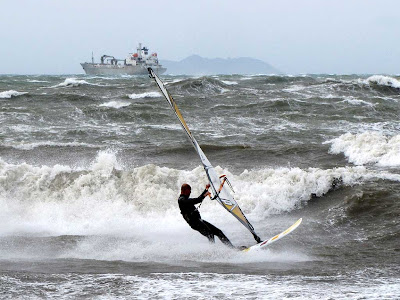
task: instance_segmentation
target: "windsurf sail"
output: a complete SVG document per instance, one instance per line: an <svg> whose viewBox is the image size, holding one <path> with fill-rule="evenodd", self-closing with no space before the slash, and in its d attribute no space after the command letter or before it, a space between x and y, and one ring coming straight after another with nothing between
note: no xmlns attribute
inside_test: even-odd
<svg viewBox="0 0 400 300"><path fill-rule="evenodd" d="M184 130L199 156L210 183L211 190L213 195L213 199L217 200L219 203L237 219L252 233L254 238L258 243L262 241L256 233L253 227L247 219L237 203L225 185L226 176L218 176L214 168L209 161L192 134L174 100L160 79L151 68L148 68L150 78L153 78L172 109L179 120Z"/></svg>

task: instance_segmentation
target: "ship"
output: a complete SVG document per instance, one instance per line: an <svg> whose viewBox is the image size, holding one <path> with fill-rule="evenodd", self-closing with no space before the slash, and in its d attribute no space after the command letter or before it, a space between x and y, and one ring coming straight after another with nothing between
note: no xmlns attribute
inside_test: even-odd
<svg viewBox="0 0 400 300"><path fill-rule="evenodd" d="M113 56L109 55L102 55L100 59L100 63L95 63L94 61L93 52L92 55L92 63L80 63L86 74L93 75L148 75L148 67L152 68L155 73L159 74L163 74L167 69L162 67L158 60L157 53L153 53L149 54L149 48L143 47L140 42L135 53L129 53L125 59L118 59Z"/></svg>

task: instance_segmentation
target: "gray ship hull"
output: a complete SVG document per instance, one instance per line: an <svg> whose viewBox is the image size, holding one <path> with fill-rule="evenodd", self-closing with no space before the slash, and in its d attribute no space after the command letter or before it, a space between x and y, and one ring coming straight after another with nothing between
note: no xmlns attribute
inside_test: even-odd
<svg viewBox="0 0 400 300"><path fill-rule="evenodd" d="M116 65L89 63L80 63L86 73L90 75L148 75L147 67L141 66L135 65L137 66L127 65ZM151 66L154 72L158 74L163 74L166 70L166 68L159 67L155 66Z"/></svg>

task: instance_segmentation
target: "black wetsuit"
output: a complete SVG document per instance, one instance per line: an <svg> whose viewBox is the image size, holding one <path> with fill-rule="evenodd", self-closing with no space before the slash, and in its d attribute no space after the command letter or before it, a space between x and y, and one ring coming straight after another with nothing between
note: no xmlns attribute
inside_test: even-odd
<svg viewBox="0 0 400 300"><path fill-rule="evenodd" d="M182 195L178 198L178 203L182 214L184 219L185 219L192 229L200 232L200 233L208 238L210 242L214 243L215 241L214 236L217 236L222 242L230 247L234 247L233 246L227 237L223 233L222 231L213 225L202 219L198 211L194 205L202 202L205 197L207 190L204 190L202 194L197 198L189 198L188 196Z"/></svg>

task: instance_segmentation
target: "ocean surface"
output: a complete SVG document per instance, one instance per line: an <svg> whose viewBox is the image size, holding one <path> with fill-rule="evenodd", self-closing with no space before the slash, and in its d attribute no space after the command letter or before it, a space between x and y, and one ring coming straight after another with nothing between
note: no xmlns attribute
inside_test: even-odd
<svg viewBox="0 0 400 300"><path fill-rule="evenodd" d="M214 246L186 224L179 212L177 201L182 183L190 183L195 198L208 182L199 159L171 110L150 77L94 77L82 75L50 76L16 76L0 75L0 299L7 299L286 299L400 299L400 78L395 76L369 75L313 75L291 76L241 75L196 77L178 76L161 76L202 148L219 174L227 174L235 190L235 198L259 235L265 240L284 230L302 216L303 222L297 230L264 251L245 253L226 248L218 239ZM236 246L255 244L252 235L216 202L206 199L200 209L203 218L221 229Z"/></svg>

